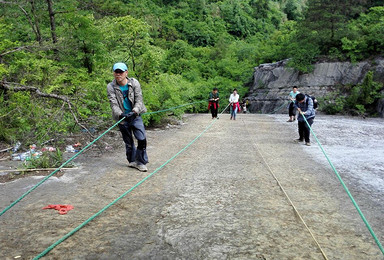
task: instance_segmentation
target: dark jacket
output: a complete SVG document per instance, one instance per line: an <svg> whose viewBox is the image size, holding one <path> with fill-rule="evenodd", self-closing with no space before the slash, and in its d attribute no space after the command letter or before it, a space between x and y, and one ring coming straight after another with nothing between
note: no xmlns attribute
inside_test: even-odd
<svg viewBox="0 0 384 260"><path fill-rule="evenodd" d="M304 102L300 103L296 101L295 102L295 106L296 108L300 108L302 112L303 112L306 119L310 119L315 117L315 110L313 107L313 101L311 97L305 96ZM298 120L299 121L304 121L304 119L301 113L299 113Z"/></svg>

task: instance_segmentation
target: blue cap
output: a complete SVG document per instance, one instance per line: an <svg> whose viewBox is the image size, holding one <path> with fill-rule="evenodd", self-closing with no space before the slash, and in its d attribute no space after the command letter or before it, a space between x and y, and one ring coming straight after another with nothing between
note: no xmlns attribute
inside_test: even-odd
<svg viewBox="0 0 384 260"><path fill-rule="evenodd" d="M118 62L120 63L115 63L113 66L113 71L118 70L118 69L123 71L127 71L128 69L126 64L124 63Z"/></svg>

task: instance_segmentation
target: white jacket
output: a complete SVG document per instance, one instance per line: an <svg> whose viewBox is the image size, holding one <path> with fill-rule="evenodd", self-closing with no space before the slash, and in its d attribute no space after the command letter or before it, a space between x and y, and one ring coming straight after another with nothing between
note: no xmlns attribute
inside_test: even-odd
<svg viewBox="0 0 384 260"><path fill-rule="evenodd" d="M240 102L239 101L239 95L238 94L234 95L233 93L230 95L229 102L234 103Z"/></svg>

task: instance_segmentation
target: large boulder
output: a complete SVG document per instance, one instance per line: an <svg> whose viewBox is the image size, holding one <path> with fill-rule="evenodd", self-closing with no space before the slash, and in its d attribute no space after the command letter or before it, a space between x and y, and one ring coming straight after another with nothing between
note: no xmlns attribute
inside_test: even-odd
<svg viewBox="0 0 384 260"><path fill-rule="evenodd" d="M361 84L368 71L374 71L374 80L384 83L384 58L380 57L372 61L365 61L357 63L343 62L328 62L318 63L314 65L314 69L312 73L302 74L291 68L287 67L288 59L274 63L262 64L254 68L254 82L248 93L247 98L249 102L249 108L250 112L260 112L264 113L279 112L287 112L288 95L293 86L297 86L300 92L312 95L318 97L323 97L333 90L340 86ZM378 107L378 112L383 116L383 100Z"/></svg>

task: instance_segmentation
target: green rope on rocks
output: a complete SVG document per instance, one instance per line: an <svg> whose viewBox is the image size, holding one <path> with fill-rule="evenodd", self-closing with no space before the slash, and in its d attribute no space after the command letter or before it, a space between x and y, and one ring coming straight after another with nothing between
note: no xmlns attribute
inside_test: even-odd
<svg viewBox="0 0 384 260"><path fill-rule="evenodd" d="M365 217L357 203L347 187L331 161L325 151L317 137L315 133L309 124L303 113L300 112L302 115L305 121L311 132L315 138L321 150L325 156L331 167L342 185L344 189L347 193L352 202L359 214L375 241L384 256L384 249L380 242L369 223Z"/></svg>
<svg viewBox="0 0 384 260"><path fill-rule="evenodd" d="M215 122L216 122L217 118L211 122L203 131L188 144L182 149L164 163L159 167L136 184L113 201L92 216L81 224L65 235L34 258L32 259L35 260L39 259L42 257L52 250L55 247L79 230L98 216L102 213L121 199L123 198L148 179L160 170L179 155L184 151L187 149L196 141L207 131L212 127ZM222 114L229 105L228 103L228 106L219 114Z"/></svg>
<svg viewBox="0 0 384 260"><path fill-rule="evenodd" d="M50 174L48 175L33 187L12 203L2 211L0 212L0 216L1 216L25 197L42 184L66 165L77 157L102 137L116 126L122 121L125 119L123 118L117 122L89 144L82 149L77 153L65 162ZM151 112L144 113L141 115L148 115L173 110L182 107L199 103L206 102L206 100L202 100L204 101L199 101L181 105L174 107L162 110Z"/></svg>

